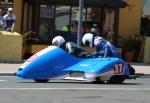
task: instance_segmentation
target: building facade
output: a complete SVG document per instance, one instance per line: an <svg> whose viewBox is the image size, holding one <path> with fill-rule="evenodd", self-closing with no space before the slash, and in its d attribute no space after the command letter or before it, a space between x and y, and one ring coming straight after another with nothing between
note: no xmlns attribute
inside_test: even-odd
<svg viewBox="0 0 150 103"><path fill-rule="evenodd" d="M31 30L35 32L39 37L49 41L55 36L58 35L64 35L62 28L67 25L69 25L69 33L74 32L73 36L74 35L76 35L79 15L78 16L79 7L78 9L79 1L80 0L10 0L13 2L14 12L17 18L16 23L15 31L19 32L20 33L25 33ZM83 25L83 33L88 32L90 29L95 23L98 27L99 35L107 38L108 34L110 34L112 41L117 45L120 38L121 37L126 37L130 35L140 35L140 28L142 12L141 0L88 0L84 0L83 19L82 17Z"/></svg>

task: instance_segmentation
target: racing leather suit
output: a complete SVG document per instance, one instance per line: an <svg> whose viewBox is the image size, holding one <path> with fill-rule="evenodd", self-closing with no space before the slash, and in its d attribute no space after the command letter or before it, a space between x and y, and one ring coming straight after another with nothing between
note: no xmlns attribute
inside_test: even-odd
<svg viewBox="0 0 150 103"><path fill-rule="evenodd" d="M94 39L94 44L96 48L96 52L93 53L93 57L114 57L121 58L121 52L114 46L108 41L104 39L99 38L101 37L96 36Z"/></svg>
<svg viewBox="0 0 150 103"><path fill-rule="evenodd" d="M66 48L65 48L68 53L75 56L75 57L82 58L90 58L91 57L89 53L84 49L72 42L67 42L66 44Z"/></svg>
<svg viewBox="0 0 150 103"><path fill-rule="evenodd" d="M96 47L96 52L93 53L93 57L95 58L98 57L113 57L122 58L121 53L117 48L108 41L104 39L103 40L99 37L95 37L94 40L94 44ZM135 70L128 62L127 64L130 71L130 75L134 75L135 74Z"/></svg>

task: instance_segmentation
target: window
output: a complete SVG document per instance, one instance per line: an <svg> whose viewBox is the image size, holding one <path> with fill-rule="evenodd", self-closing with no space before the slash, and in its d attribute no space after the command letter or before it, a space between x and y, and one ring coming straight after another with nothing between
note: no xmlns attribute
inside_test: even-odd
<svg viewBox="0 0 150 103"><path fill-rule="evenodd" d="M70 24L70 6L56 6L56 11L55 18L55 22L56 30L62 30L63 32L63 28Z"/></svg>
<svg viewBox="0 0 150 103"><path fill-rule="evenodd" d="M3 14L3 15L7 13L7 9L10 7L13 7L13 0L1 0L0 5L1 10L2 8Z"/></svg>
<svg viewBox="0 0 150 103"><path fill-rule="evenodd" d="M101 16L101 9L99 8L93 8L87 7L89 8L84 8L83 11L83 15L82 20L83 22L84 32L88 32L90 29L91 27L92 29L93 24L97 24L100 28ZM73 23L77 26L79 15L79 7L72 7L72 18L71 19L72 23Z"/></svg>
<svg viewBox="0 0 150 103"><path fill-rule="evenodd" d="M104 9L104 11L103 18L104 16L103 25L103 33L104 37L106 37L110 42L114 42L114 34L115 30L114 32L115 24L115 12L116 14L115 10L111 9Z"/></svg>
<svg viewBox="0 0 150 103"><path fill-rule="evenodd" d="M40 5L40 12L39 27L39 37L46 40L49 40L51 36L54 32L54 16L55 6L49 5Z"/></svg>
<svg viewBox="0 0 150 103"><path fill-rule="evenodd" d="M105 9L104 12L104 18L103 25L104 23L103 32L107 32L112 31L113 33L114 29L115 17L115 10L109 9Z"/></svg>

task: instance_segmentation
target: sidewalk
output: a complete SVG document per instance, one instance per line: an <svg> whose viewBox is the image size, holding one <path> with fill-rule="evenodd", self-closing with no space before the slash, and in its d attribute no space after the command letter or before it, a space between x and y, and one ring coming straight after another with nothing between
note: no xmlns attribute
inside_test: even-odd
<svg viewBox="0 0 150 103"><path fill-rule="evenodd" d="M0 76L11 76L15 75L15 73L22 64L23 63L0 63Z"/></svg>
<svg viewBox="0 0 150 103"><path fill-rule="evenodd" d="M141 73L145 75L150 75L150 64L138 63L130 63L133 67L135 69L136 73Z"/></svg>
<svg viewBox="0 0 150 103"><path fill-rule="evenodd" d="M0 63L0 76L5 75L11 75L9 76L13 75L14 75L14 74L22 64L23 63ZM130 63L135 69L136 73L138 73L146 75L150 75L150 64L136 63Z"/></svg>

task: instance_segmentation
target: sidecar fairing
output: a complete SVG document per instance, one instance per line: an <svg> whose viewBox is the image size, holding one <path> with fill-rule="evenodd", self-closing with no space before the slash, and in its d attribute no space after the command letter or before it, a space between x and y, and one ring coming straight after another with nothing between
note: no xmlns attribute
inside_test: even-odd
<svg viewBox="0 0 150 103"><path fill-rule="evenodd" d="M109 83L122 83L123 81L131 76L130 73L129 69L126 62L121 59L117 58L91 58L85 59L81 58L77 58L69 54L65 51L60 48L54 46L50 46L37 53L32 56L27 60L25 62L18 70L17 73L16 73L19 79L30 79L34 80L38 82L46 82L51 79L56 79L75 80L81 80L93 82L101 82L106 81Z"/></svg>

